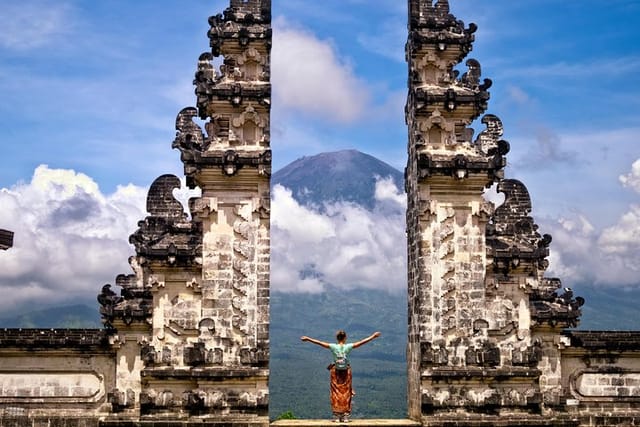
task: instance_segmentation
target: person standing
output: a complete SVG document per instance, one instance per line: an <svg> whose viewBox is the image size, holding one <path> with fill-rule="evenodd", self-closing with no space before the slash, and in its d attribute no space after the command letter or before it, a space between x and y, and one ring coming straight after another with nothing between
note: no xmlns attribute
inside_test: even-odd
<svg viewBox="0 0 640 427"><path fill-rule="evenodd" d="M330 375L330 399L335 422L349 422L349 417L351 413L351 406L352 398L354 394L352 386L352 373L349 359L349 355L352 350L361 346L381 336L381 332L375 332L365 339L352 343L347 343L347 333L343 330L339 330L336 335L336 339L337 343L329 343L306 336L301 337L302 342L310 342L330 350L333 357L333 363L329 365Z"/></svg>

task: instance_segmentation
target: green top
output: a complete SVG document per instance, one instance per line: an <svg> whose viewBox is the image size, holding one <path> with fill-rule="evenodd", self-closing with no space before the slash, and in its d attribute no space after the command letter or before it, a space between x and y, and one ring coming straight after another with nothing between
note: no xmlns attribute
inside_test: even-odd
<svg viewBox="0 0 640 427"><path fill-rule="evenodd" d="M342 344L337 344L329 344L329 348L333 355L334 363L340 358L346 358L348 364L348 356L354 347L354 343Z"/></svg>

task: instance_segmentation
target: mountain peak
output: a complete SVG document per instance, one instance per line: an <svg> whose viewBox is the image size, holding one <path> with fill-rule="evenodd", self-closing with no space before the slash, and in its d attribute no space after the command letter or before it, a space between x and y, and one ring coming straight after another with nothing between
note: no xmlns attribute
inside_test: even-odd
<svg viewBox="0 0 640 427"><path fill-rule="evenodd" d="M311 156L306 156L298 159L274 173L272 177L272 185L279 184L292 190L293 196L300 204L321 206L324 202L338 202L342 201L355 203L371 210L375 207L375 184L378 179L391 177L394 183L399 189L403 188L403 174L399 171L386 163L372 156L353 149L349 149L333 152L326 152Z"/></svg>

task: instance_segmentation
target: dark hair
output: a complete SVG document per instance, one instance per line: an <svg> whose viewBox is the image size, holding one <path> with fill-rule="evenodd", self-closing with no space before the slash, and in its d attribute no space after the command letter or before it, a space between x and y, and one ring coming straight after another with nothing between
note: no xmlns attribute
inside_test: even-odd
<svg viewBox="0 0 640 427"><path fill-rule="evenodd" d="M338 342L343 341L346 339L347 335L345 331L343 330L339 330L336 334L336 338Z"/></svg>

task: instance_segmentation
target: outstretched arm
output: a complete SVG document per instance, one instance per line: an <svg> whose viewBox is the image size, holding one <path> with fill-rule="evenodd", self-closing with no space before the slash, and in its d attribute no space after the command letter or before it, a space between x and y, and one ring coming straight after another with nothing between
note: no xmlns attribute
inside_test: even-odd
<svg viewBox="0 0 640 427"><path fill-rule="evenodd" d="M310 342L314 344L318 345L325 348L329 348L329 343L319 340L305 336L303 336L302 335L301 340L305 342Z"/></svg>
<svg viewBox="0 0 640 427"><path fill-rule="evenodd" d="M362 340L355 343L354 343L353 347L356 348L357 348L381 336L381 333L379 332L374 332L372 335Z"/></svg>

